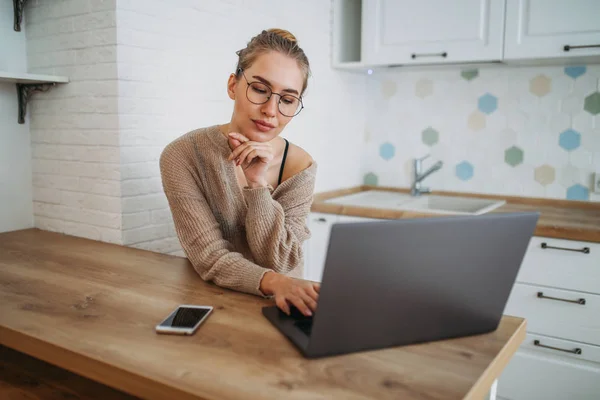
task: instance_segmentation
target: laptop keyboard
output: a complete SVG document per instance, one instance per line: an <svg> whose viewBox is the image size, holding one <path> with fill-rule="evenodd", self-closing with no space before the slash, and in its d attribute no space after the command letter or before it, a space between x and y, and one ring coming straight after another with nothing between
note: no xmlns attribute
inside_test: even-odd
<svg viewBox="0 0 600 400"><path fill-rule="evenodd" d="M304 318L306 319L301 319L293 323L298 327L298 328L308 336L310 336L312 331L313 319L311 318Z"/></svg>

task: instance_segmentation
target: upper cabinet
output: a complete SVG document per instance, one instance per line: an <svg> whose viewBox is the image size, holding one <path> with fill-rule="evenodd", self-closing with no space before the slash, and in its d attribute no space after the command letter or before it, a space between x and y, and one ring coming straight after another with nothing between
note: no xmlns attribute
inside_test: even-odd
<svg viewBox="0 0 600 400"><path fill-rule="evenodd" d="M334 0L333 19L333 42L332 63L334 67L363 69L372 66L381 66L456 63L516 62L529 63L536 60L560 59L591 62L600 61L600 0L359 0Z"/></svg>
<svg viewBox="0 0 600 400"><path fill-rule="evenodd" d="M507 0L506 15L506 30L504 59L509 60L515 60L561 58L569 58L585 56L600 56L600 0Z"/></svg>
<svg viewBox="0 0 600 400"><path fill-rule="evenodd" d="M369 64L376 65L460 62L498 61L502 59L504 24L504 0L458 0L454 1L440 0L363 0L363 58Z"/></svg>

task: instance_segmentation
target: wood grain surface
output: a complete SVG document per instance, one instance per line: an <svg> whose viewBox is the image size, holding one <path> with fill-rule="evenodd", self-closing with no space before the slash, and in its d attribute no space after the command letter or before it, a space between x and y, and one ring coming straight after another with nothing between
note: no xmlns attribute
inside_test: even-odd
<svg viewBox="0 0 600 400"><path fill-rule="evenodd" d="M273 304L271 300L227 290L202 281L186 259L34 229L0 233L0 344L14 349L101 383L142 398L171 399L400 399L482 399L525 337L525 321L520 318L504 316L497 330L489 334L312 360L305 359L293 345L261 315L261 306ZM179 304L212 305L216 309L194 336L157 335L153 327Z"/></svg>
<svg viewBox="0 0 600 400"><path fill-rule="evenodd" d="M84 400L134 400L139 398L124 393L45 362L4 346L0 346L0 399L7 400L63 400L67 399L74 400L80 399Z"/></svg>
<svg viewBox="0 0 600 400"><path fill-rule="evenodd" d="M594 202L577 201L492 195L443 191L435 191L431 193L435 195L472 197L488 199L506 200L506 204L492 211L494 213L533 211L541 212L534 235L547 237L594 242L600 243L600 203ZM410 189L389 187L382 187L365 185L346 189L337 190L316 194L311 211L325 213L373 218L417 218L439 216L443 214L436 214L407 211L370 208L334 204L324 202L327 200L367 190L382 190L403 193L410 193Z"/></svg>

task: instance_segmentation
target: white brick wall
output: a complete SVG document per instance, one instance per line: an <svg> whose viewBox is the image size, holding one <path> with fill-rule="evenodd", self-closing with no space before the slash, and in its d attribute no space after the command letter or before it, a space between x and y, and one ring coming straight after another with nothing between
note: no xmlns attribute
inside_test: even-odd
<svg viewBox="0 0 600 400"><path fill-rule="evenodd" d="M205 1L201 0L33 0L27 10L28 23L29 63L34 71L67 75L72 82L36 98L31 106L31 114L36 226L165 253L183 255L175 234L172 218L160 179L158 160L164 145L194 128L228 122L233 105L226 93L227 80L237 61L236 51L244 47L249 39L264 29L275 27L287 29L296 35L309 58L313 74L305 100L305 110L286 129L284 136L307 150L320 163L316 191L355 185L360 182L360 160L364 121L362 101L355 102L364 94L366 78L358 74L332 71L330 67L330 2L321 0L294 1L260 0Z"/></svg>
<svg viewBox="0 0 600 400"><path fill-rule="evenodd" d="M120 153L119 145L116 6L116 0L35 0L27 2L25 18L27 39L28 71L69 76L70 84L57 86L48 92L35 94L29 106L32 156L33 186L33 210L35 227L109 242L122 243Z"/></svg>

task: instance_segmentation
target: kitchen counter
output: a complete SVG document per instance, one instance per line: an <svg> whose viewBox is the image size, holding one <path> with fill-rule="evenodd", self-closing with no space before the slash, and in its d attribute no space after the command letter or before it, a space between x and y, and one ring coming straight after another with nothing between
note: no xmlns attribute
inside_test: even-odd
<svg viewBox="0 0 600 400"><path fill-rule="evenodd" d="M540 211L540 216L534 235L538 236L594 242L600 243L600 203L590 202L533 198L439 191L435 191L430 194L449 196L463 196L488 199L506 200L506 204L492 211L497 212ZM364 217L393 219L398 218L413 218L437 216L443 215L410 211L392 210L342 205L324 202L327 200L367 190L384 190L402 193L410 193L410 189L388 187L370 186L366 185L357 187L320 193L315 195L311 211L315 212Z"/></svg>
<svg viewBox="0 0 600 400"><path fill-rule="evenodd" d="M285 399L356 399L377 398L480 399L485 396L526 336L525 320L504 315L497 330L487 334L312 360L305 359L287 339L262 316L260 307L273 304L271 300L227 290L201 280L187 259L35 229L0 233L0 344L124 392L145 398L168 399L235 399L246 398ZM153 327L179 304L213 305L215 310L193 336L157 335ZM4 389L0 384L0 398Z"/></svg>

